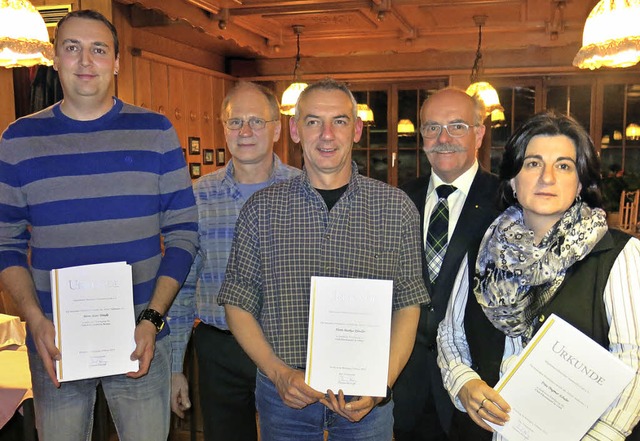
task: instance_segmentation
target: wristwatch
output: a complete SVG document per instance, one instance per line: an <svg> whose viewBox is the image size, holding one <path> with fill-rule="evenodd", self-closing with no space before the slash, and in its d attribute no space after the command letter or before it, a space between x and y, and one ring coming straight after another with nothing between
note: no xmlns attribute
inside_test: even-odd
<svg viewBox="0 0 640 441"><path fill-rule="evenodd" d="M393 392L391 388L392 387L387 386L387 391L386 395L381 402L378 403L377 406L380 407L385 405L389 403L391 400L393 396Z"/></svg>
<svg viewBox="0 0 640 441"><path fill-rule="evenodd" d="M164 320L162 314L155 310L150 308L147 308L142 311L138 317L136 321L136 326L143 320L147 320L151 322L156 328L156 333L158 333L163 329L164 325Z"/></svg>

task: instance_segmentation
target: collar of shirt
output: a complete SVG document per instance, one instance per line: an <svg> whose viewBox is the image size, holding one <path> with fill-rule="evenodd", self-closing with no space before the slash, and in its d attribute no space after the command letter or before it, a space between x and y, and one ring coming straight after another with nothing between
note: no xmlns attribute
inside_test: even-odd
<svg viewBox="0 0 640 441"><path fill-rule="evenodd" d="M358 180L359 176L358 167L355 161L352 161L352 165L351 174L347 189L341 197L340 199L350 198L354 192L358 191ZM325 203L320 194L311 184L308 175L306 167L303 167L303 176L302 180L303 188L309 198L311 195L324 206L326 207Z"/></svg>
<svg viewBox="0 0 640 441"><path fill-rule="evenodd" d="M449 213L449 225L448 232L449 238L452 235L469 192L471 186L479 168L477 159L470 168L450 184L455 186L457 190L448 197ZM423 243L426 243L426 235L428 228L430 215L434 208L438 200L435 188L440 185L447 184L436 173L432 171L430 178L425 204L424 221L424 232Z"/></svg>
<svg viewBox="0 0 640 441"><path fill-rule="evenodd" d="M232 158L225 167L225 175L223 180L226 185L237 190L239 194L237 183L234 178L234 163ZM276 180L277 172L280 167L282 163L278 156L273 152L273 165L271 173L267 181L269 185L273 184Z"/></svg>

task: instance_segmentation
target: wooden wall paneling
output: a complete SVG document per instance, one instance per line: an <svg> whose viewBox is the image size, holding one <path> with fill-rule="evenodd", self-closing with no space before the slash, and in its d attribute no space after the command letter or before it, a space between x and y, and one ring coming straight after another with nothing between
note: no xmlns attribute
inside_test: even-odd
<svg viewBox="0 0 640 441"><path fill-rule="evenodd" d="M201 137L200 122L200 97L201 91L199 90L200 82L200 74L186 69L182 71L184 84L183 90L184 98L184 106L186 111L185 118L187 122L187 133L191 138L192 136Z"/></svg>
<svg viewBox="0 0 640 441"><path fill-rule="evenodd" d="M199 88L201 141L202 149L213 149L215 152L214 131L214 126L215 122L213 108L213 79L211 75L199 74L200 79ZM215 170L215 159L213 164L204 164L204 158L202 158L202 174L210 173Z"/></svg>
<svg viewBox="0 0 640 441"><path fill-rule="evenodd" d="M131 41L132 36L131 27L128 21L127 8L123 5L117 3L113 3L113 23L117 30L119 42L119 72L116 78L116 93L119 98L128 103L135 103L134 92L135 87L133 69L134 59L131 49L132 48Z"/></svg>
<svg viewBox="0 0 640 441"><path fill-rule="evenodd" d="M200 74L194 71L186 69L182 69L183 86L182 90L183 96L183 103L185 111L184 117L187 137L196 137L200 138L200 152L192 155L188 152L189 148L187 144L187 154L189 163L199 163L201 175L202 173L202 153L203 145L202 141L200 109L200 95L201 91L199 90Z"/></svg>
<svg viewBox="0 0 640 441"><path fill-rule="evenodd" d="M133 69L134 73L134 103L138 106L153 110L152 106L151 75L151 61L138 57L133 57L134 63Z"/></svg>
<svg viewBox="0 0 640 441"><path fill-rule="evenodd" d="M184 92L183 69L173 66L168 66L168 76L169 106L167 115L177 132L182 148L187 148L187 139L189 135L187 135L187 113L184 104ZM191 159L187 154L188 162L196 162Z"/></svg>
<svg viewBox="0 0 640 441"><path fill-rule="evenodd" d="M226 144L222 122L222 116L220 113L222 102L227 92L234 84L234 82L220 78L214 77L212 82L213 90L212 98L213 116L213 124L214 146L215 149L225 148L226 152L225 155L227 162L230 158L229 154L226 148Z"/></svg>
<svg viewBox="0 0 640 441"><path fill-rule="evenodd" d="M14 84L13 79L13 69L0 68L0 133L4 131L9 124L15 120Z"/></svg>
<svg viewBox="0 0 640 441"><path fill-rule="evenodd" d="M168 68L167 64L151 61L150 66L151 102L152 110L167 116L169 112L169 89Z"/></svg>

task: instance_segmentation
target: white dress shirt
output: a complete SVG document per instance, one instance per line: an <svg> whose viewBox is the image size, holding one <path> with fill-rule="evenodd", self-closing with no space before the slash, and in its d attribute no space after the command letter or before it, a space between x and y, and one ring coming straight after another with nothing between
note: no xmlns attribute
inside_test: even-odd
<svg viewBox="0 0 640 441"><path fill-rule="evenodd" d="M477 159L471 167L454 181L450 183L445 182L432 170L427 191L425 205L423 245L426 247L426 237L431 213L437 203L438 199L437 193L435 190L439 185L448 184L456 187L456 191L450 194L447 199L449 212L448 238L451 238L474 179L479 167Z"/></svg>

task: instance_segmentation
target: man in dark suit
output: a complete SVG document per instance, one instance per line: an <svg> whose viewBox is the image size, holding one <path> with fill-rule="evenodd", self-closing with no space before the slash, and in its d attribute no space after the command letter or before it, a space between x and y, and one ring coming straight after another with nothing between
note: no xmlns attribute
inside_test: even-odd
<svg viewBox="0 0 640 441"><path fill-rule="evenodd" d="M437 354L436 339L438 325L444 317L451 290L462 259L468 251L478 248L484 232L498 214L494 201L498 185L498 178L480 168L476 156L485 132L484 120L485 108L481 100L469 96L462 89L448 88L437 92L423 103L420 113L424 149L431 166L431 173L406 184L403 189L411 198L421 214L424 251L423 256L423 276L431 297L431 303L422 306L416 342L410 359L394 387L394 429L396 441L436 441L447 440L454 407L443 386L440 371L436 363Z"/></svg>

